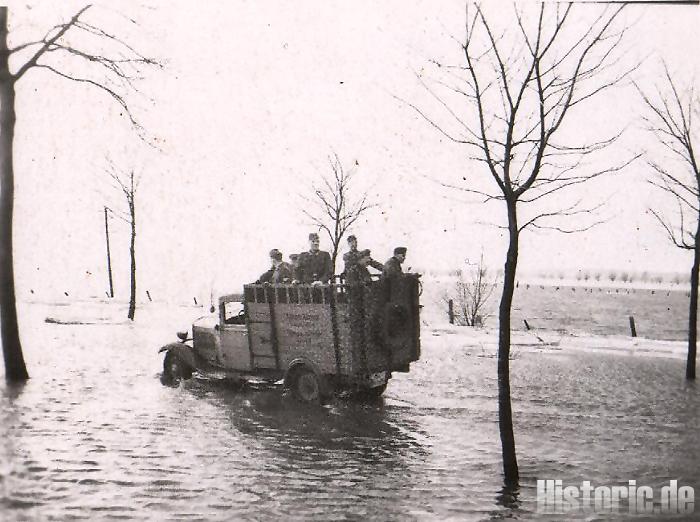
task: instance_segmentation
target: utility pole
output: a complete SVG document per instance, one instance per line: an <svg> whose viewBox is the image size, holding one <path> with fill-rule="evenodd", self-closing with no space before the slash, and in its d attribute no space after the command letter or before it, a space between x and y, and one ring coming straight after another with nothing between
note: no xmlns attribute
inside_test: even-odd
<svg viewBox="0 0 700 522"><path fill-rule="evenodd" d="M109 287L110 291L109 294L112 299L114 297L113 282L112 276L111 261L109 240L108 217L107 213L108 209L105 205L104 210L105 224L106 240L107 258L107 262L109 281Z"/></svg>

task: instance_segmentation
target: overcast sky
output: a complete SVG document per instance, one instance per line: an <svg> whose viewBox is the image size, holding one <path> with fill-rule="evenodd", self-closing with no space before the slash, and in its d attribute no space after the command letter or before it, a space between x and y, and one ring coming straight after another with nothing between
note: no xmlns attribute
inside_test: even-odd
<svg viewBox="0 0 700 522"><path fill-rule="evenodd" d="M487 176L462 148L448 142L401 99L422 107L431 100L415 75L430 67L430 60L458 60L465 5L460 2L167 2L146 6L132 1L93 7L86 19L122 36L143 53L163 61L163 70L145 70L139 88L144 96L131 98L135 113L163 150L151 150L136 139L116 106L104 93L33 70L17 86L15 258L19 296L67 290L76 295L103 294L107 287L102 207L123 208L124 202L103 171L106 155L125 170L132 168L142 177L137 199L139 288L155 295L225 293L258 276L269 263L267 252L275 246L287 254L304 250L311 227L305 221L299 194L308 194L311 182L329 171L327 156L335 151L348 168L357 162L357 190L367 190L377 206L353 231L380 262L389 257L395 245L409 247L407 266L450 269L484 252L489 263L500 269L507 244L499 229L484 222L503 223L504 209L445 189L437 182L458 182L465 173ZM520 269L529 272L588 269L690 270L690 256L672 247L646 210L660 198L645 181L649 173L642 161L617 176L582 191L609 201L601 215L609 221L583 234L528 233L522 238ZM666 5L628 7L624 22L632 26L623 45L627 63L645 59L633 78L643 87L658 84L662 57L682 83L697 79L699 7ZM609 157L618 159L639 149L654 153L654 142L639 131L642 105L628 85L594 100L569 123L570 131L602 138L613 129L629 126L629 136ZM70 18L80 3L23 3L10 7L11 45L41 38L50 26ZM109 224L117 290L125 294L128 283L128 228L114 219ZM79 74L82 66L59 59L53 62ZM599 6L580 6L582 23ZM73 34L71 44L82 45L79 33ZM513 8L502 6L504 21ZM139 20L136 29L123 15Z"/></svg>

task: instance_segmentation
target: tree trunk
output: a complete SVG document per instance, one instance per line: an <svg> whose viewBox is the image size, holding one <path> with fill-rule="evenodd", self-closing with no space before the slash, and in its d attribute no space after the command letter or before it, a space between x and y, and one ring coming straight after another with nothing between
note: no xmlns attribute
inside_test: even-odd
<svg viewBox="0 0 700 522"><path fill-rule="evenodd" d="M130 299L128 317L130 320L134 320L135 315L136 287L136 271L135 248L136 227L135 218L135 208L133 200L133 191L131 196L132 200L129 205L131 218L131 231L130 254L131 265L130 274Z"/></svg>
<svg viewBox="0 0 700 522"><path fill-rule="evenodd" d="M689 317L688 357L687 355L686 378L690 380L695 380L696 355L697 335L697 319L698 297L698 286L700 266L700 219L698 219L697 228L695 238L695 244L693 266L691 272L691 285L690 294Z"/></svg>
<svg viewBox="0 0 700 522"><path fill-rule="evenodd" d="M28 379L28 375L20 341L17 318L13 263L13 236L12 238L14 191L13 152L14 127L16 119L14 81L9 71L7 39L8 33L8 7L0 7L0 324L6 381L24 381Z"/></svg>
<svg viewBox="0 0 700 522"><path fill-rule="evenodd" d="M509 366L510 342L511 308L515 285L515 278L517 265L519 232L517 223L516 202L507 200L509 236L509 244L504 272L504 279L502 295L499 307L498 381L499 428L502 447L504 478L505 484L513 486L519 483L519 476L513 430L510 387Z"/></svg>
<svg viewBox="0 0 700 522"><path fill-rule="evenodd" d="M333 252L332 250L331 257L331 262L332 272L334 272L330 275L332 276L336 274L336 263L338 250L338 246L334 245ZM332 279L331 282L333 282Z"/></svg>
<svg viewBox="0 0 700 522"><path fill-rule="evenodd" d="M109 231L108 222L107 207L104 207L105 224L106 240L107 264L109 284L109 295L112 299L114 296L113 283L111 263L111 259L109 237Z"/></svg>

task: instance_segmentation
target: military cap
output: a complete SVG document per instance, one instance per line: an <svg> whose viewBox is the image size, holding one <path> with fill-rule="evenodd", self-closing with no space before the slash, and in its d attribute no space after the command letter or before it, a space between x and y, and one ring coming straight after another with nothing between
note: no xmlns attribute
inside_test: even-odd
<svg viewBox="0 0 700 522"><path fill-rule="evenodd" d="M319 235L317 233L311 232L308 237L310 241L311 240L317 240L319 239Z"/></svg>
<svg viewBox="0 0 700 522"><path fill-rule="evenodd" d="M299 254L290 254L289 257L290 260L294 261L298 259L299 258Z"/></svg>
<svg viewBox="0 0 700 522"><path fill-rule="evenodd" d="M357 239L355 235L349 235L347 239L348 242L355 241L357 241Z"/></svg>
<svg viewBox="0 0 700 522"><path fill-rule="evenodd" d="M275 248L271 250L269 254L270 257L277 260L281 260L283 256L281 252L277 249Z"/></svg>
<svg viewBox="0 0 700 522"><path fill-rule="evenodd" d="M396 247L394 250L394 255L398 255L401 254L406 255L407 251L407 248L405 247Z"/></svg>

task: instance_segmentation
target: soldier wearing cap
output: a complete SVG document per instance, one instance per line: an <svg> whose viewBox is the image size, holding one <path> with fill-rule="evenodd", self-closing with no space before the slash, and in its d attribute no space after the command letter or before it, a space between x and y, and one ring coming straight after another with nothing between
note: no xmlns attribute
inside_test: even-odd
<svg viewBox="0 0 700 522"><path fill-rule="evenodd" d="M350 235L347 239L349 246L349 250L343 255L344 265L344 273L347 278L347 274L352 265L356 263L359 257L358 242L355 235ZM383 264L370 258L370 261L366 264L377 270L382 271L384 267Z"/></svg>
<svg viewBox="0 0 700 522"><path fill-rule="evenodd" d="M403 274L401 264L405 261L407 250L405 247L396 247L394 250L394 255L384 264L384 268L382 274L382 278L392 278L397 277Z"/></svg>
<svg viewBox="0 0 700 522"><path fill-rule="evenodd" d="M331 258L328 252L319 249L320 241L317 233L311 233L309 236L309 251L300 254L298 260L298 265L295 271L295 280L302 283L311 283L315 282L328 283L333 274Z"/></svg>
<svg viewBox="0 0 700 522"><path fill-rule="evenodd" d="M290 264L295 274L298 266L299 254L294 253L289 255Z"/></svg>
<svg viewBox="0 0 700 522"><path fill-rule="evenodd" d="M288 263L284 262L282 253L277 249L272 249L269 254L272 261L272 267L260 276L256 283L279 283L290 282L293 277L293 269Z"/></svg>
<svg viewBox="0 0 700 522"><path fill-rule="evenodd" d="M345 276L347 284L362 284L371 282L370 271L366 268L371 261L371 254L370 250L366 249L358 252L356 258L352 264L346 270Z"/></svg>

